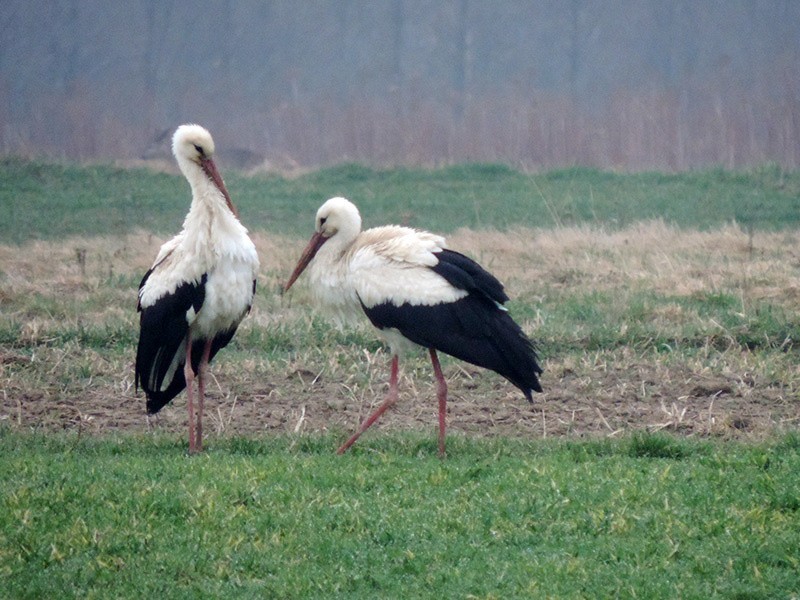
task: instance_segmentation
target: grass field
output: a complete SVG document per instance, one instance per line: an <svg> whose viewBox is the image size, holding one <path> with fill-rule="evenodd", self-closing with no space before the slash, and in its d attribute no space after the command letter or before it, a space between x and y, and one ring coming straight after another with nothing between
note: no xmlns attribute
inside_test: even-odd
<svg viewBox="0 0 800 600"><path fill-rule="evenodd" d="M188 187L179 176L103 166L78 167L3 159L0 166L0 268L0 586L7 597L308 597L797 598L800 594L800 441L800 345L800 175L768 167L748 172L619 175L579 169L528 175L488 164L430 171L374 171L351 165L295 177L225 175L231 194L256 242L262 262L255 308L213 366L206 454L187 458L185 400L181 396L155 419L144 418L144 400L133 388L132 364L137 335L136 286L164 239L178 230L188 206ZM499 377L450 360L442 361L451 391L447 461L436 459L435 392L424 356L401 360L401 402L343 458L332 451L382 397L388 377L388 358L369 328L339 331L314 314L302 283L287 297L278 293L313 226L313 214L325 197L344 194L361 206L366 226L398 221L447 233L450 245L475 257L505 282L513 315L538 342L543 359L545 391L532 406Z"/></svg>
<svg viewBox="0 0 800 600"><path fill-rule="evenodd" d="M356 165L345 165L289 179L265 175L245 177L236 173L224 174L227 186L250 230L305 236L313 224L313 215L324 199L341 194L358 205L368 226L390 223L401 223L445 233L461 228L502 230L512 227L548 228L590 224L620 228L640 221L663 220L670 224L704 229L737 222L743 228L769 229L794 228L800 226L800 173L782 171L777 167L765 167L745 173L710 171L669 175L654 173L620 175L588 169L571 169L528 175L497 165L455 166L432 171L402 169L379 171ZM34 238L49 239L78 235L124 234L136 228L161 234L173 234L180 226L187 209L188 186L181 176L105 166L56 165L0 158L0 208L5 216L0 223L0 240L17 244Z"/></svg>
<svg viewBox="0 0 800 600"><path fill-rule="evenodd" d="M3 493L0 502L0 567L6 597L191 597L358 598L391 597L506 598L521 597L578 598L786 598L796 594L800 532L800 439L796 434L770 444L700 443L646 435L620 442L458 441L448 461L439 461L433 441L410 435L385 439L368 451L358 448L346 458L332 456L327 438L298 436L222 442L201 457L187 458L184 446L159 437L80 439L73 435L20 434L1 431Z"/></svg>

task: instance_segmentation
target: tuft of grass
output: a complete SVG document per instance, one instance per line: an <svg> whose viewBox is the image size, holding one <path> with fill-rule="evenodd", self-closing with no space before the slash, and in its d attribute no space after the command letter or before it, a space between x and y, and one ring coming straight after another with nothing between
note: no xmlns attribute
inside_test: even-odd
<svg viewBox="0 0 800 600"><path fill-rule="evenodd" d="M687 448L688 445L681 441L662 434L653 434L642 432L636 432L631 436L629 444L629 453L631 457L638 458L648 458L681 459L686 457L688 453Z"/></svg>

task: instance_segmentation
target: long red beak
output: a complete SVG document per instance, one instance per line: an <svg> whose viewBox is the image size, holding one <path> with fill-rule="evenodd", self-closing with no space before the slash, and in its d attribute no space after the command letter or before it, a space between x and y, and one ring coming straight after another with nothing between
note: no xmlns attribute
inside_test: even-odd
<svg viewBox="0 0 800 600"><path fill-rule="evenodd" d="M201 166L206 174L214 183L223 195L229 208L234 215L238 218L238 213L233 204L229 194L212 158L202 157L200 161Z"/></svg>
<svg viewBox="0 0 800 600"><path fill-rule="evenodd" d="M287 292L292 285L309 264L321 247L329 238L325 237L319 232L314 234L305 248L295 268L288 281L284 286L283 291Z"/></svg>

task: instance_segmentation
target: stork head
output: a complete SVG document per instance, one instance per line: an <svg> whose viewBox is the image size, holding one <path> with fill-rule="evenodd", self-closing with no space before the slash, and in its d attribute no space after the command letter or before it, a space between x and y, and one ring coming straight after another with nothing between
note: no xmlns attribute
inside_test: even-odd
<svg viewBox="0 0 800 600"><path fill-rule="evenodd" d="M295 281L313 259L323 245L334 237L343 246L353 242L360 232L362 223L360 214L356 206L345 198L335 197L326 201L317 211L315 225L315 232L303 252L293 273L284 287L284 291L288 291Z"/></svg>
<svg viewBox="0 0 800 600"><path fill-rule="evenodd" d="M200 165L202 159L210 160L214 153L214 142L209 132L204 127L194 124L186 124L178 127L173 136L172 145L172 151L179 163L182 158Z"/></svg>
<svg viewBox="0 0 800 600"><path fill-rule="evenodd" d="M316 215L315 228L316 233L328 240L336 234L351 241L360 233L362 221L360 214L356 206L348 200L342 197L335 197L326 201L318 210Z"/></svg>
<svg viewBox="0 0 800 600"><path fill-rule="evenodd" d="M212 158L215 148L213 139L208 131L204 127L194 124L187 124L179 126L173 135L172 146L172 151L182 171L193 186L195 179L193 174L197 172L192 165L196 165L215 186L220 191L232 213L237 214L221 176Z"/></svg>

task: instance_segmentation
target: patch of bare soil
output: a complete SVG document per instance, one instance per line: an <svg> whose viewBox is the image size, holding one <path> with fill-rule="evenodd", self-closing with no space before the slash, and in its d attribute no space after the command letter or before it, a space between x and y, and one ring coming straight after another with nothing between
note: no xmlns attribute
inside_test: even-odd
<svg viewBox="0 0 800 600"><path fill-rule="evenodd" d="M689 365L667 366L642 362L610 367L606 364L584 366L549 364L543 380L546 391L529 404L518 390L493 373L451 362L444 368L449 381L448 431L473 436L520 436L534 439L620 436L635 430L664 431L687 436L705 436L756 440L800 425L800 404L780 384L747 375L699 373ZM204 424L209 444L218 436L244 435L253 437L296 432L308 433L332 430L344 438L382 402L388 376L388 357L384 355L371 365L372 377L356 383L346 374L288 364L279 371L246 374L221 362L209 387ZM16 389L10 381L0 397L0 421L14 427L50 430L72 430L87 434L115 432L166 432L186 434L187 420L185 393L155 416L146 417L142 393L136 394L123 374L122 384L91 384L81 391L52 387ZM381 418L360 443L383 431L428 430L435 436L437 405L428 364L412 359L408 372L401 374L399 402ZM4 368L27 368L26 359L5 354L0 362Z"/></svg>

